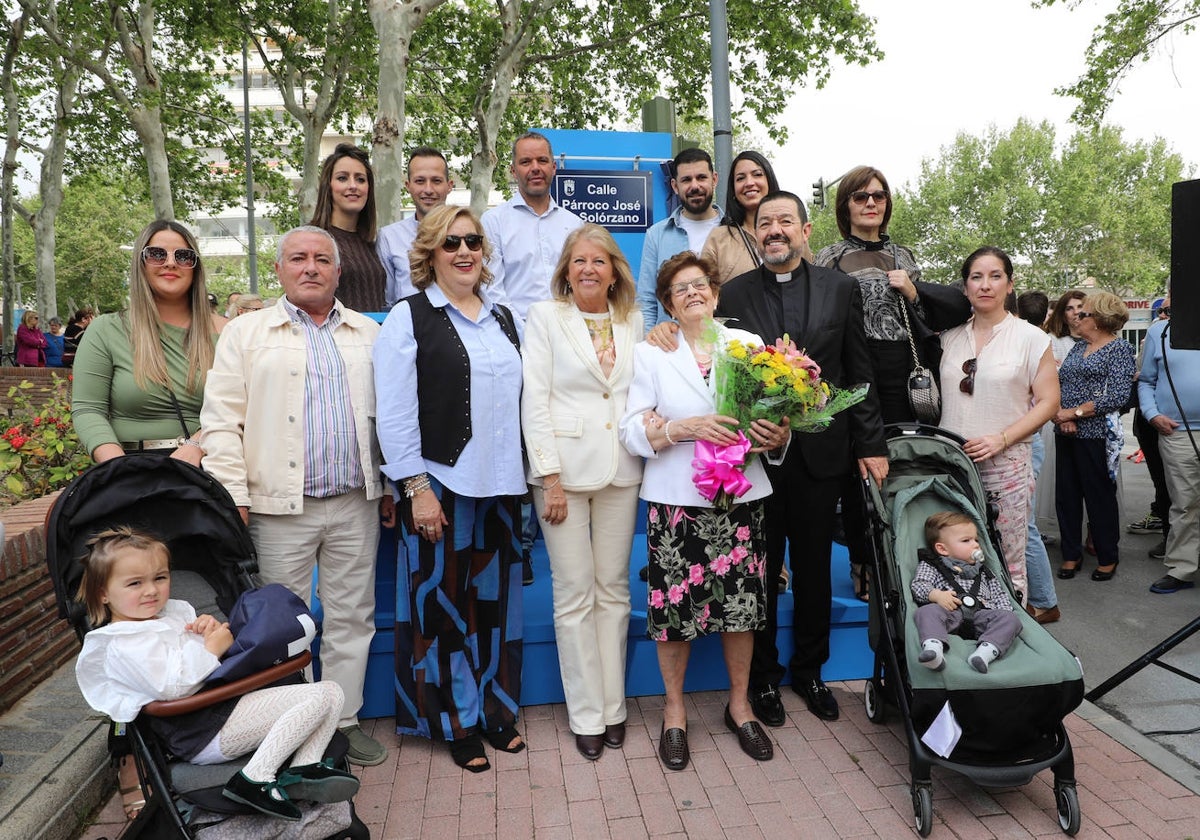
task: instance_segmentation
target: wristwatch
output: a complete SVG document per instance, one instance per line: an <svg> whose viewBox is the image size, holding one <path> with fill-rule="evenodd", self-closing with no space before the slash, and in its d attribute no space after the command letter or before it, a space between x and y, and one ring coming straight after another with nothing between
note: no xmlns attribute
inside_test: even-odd
<svg viewBox="0 0 1200 840"><path fill-rule="evenodd" d="M1074 414L1076 418L1084 418L1084 413L1082 408L1078 407L1074 410Z"/></svg>

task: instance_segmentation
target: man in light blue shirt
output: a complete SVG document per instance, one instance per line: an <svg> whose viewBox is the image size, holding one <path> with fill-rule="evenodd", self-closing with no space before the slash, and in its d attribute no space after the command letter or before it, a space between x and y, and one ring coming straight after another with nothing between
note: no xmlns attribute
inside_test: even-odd
<svg viewBox="0 0 1200 840"><path fill-rule="evenodd" d="M556 203L549 193L556 167L549 139L535 132L528 132L517 139L513 147L511 170L519 191L510 201L484 213L482 219L485 235L493 250L488 266L494 277L488 292L494 301L505 304L523 320L531 303L552 299L550 282L568 234L583 224L583 220Z"/></svg>
<svg viewBox="0 0 1200 840"><path fill-rule="evenodd" d="M670 319L656 297L657 275L661 265L680 252L690 250L699 255L711 231L718 226L723 215L719 207L712 203L718 179L709 154L701 149L694 148L681 151L673 161L674 177L670 180L671 188L680 200L680 206L667 218L655 224L647 231L643 245L641 265L637 285L637 297L647 331L660 321Z"/></svg>
<svg viewBox="0 0 1200 840"><path fill-rule="evenodd" d="M1170 320L1158 320L1151 325L1145 339L1142 364L1137 383L1140 410L1143 416L1159 433L1158 443L1171 500L1170 529L1166 537L1164 564L1169 572L1149 587L1155 594L1168 594L1193 587L1200 560L1200 456L1196 453L1200 442L1200 350L1177 349L1171 346Z"/></svg>
<svg viewBox="0 0 1200 840"><path fill-rule="evenodd" d="M399 300L415 292L410 277L409 252L415 239L420 221L434 208L444 205L454 186L445 157L440 151L428 146L419 146L410 154L407 165L408 178L405 185L414 202L415 211L413 216L383 227L377 237L377 253L386 271L385 304L389 309Z"/></svg>

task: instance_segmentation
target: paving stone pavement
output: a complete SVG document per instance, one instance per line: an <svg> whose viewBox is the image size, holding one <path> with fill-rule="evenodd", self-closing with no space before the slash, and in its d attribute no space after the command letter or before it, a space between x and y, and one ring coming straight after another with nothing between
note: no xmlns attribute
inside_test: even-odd
<svg viewBox="0 0 1200 840"><path fill-rule="evenodd" d="M681 773L664 770L656 754L662 697L630 699L626 746L589 763L575 750L563 704L523 708L520 726L530 747L516 756L489 751L493 771L473 775L454 766L445 747L421 739L394 735L391 718L367 722L365 727L390 748L386 763L361 770L362 789L356 799L359 814L377 840L408 838L602 839L654 838L892 838L916 836L910 799L907 745L894 709L885 727L867 721L862 700L862 682L831 683L842 709L841 720L827 724L809 713L800 698L785 688L786 725L769 731L777 747L773 761L758 763L743 754L723 723L724 692L707 692L688 695L691 765ZM1196 770L1087 703L1066 720L1074 751L1083 822L1078 838L1200 838L1200 795L1187 787ZM958 774L933 768L934 838L1027 838L1060 836L1050 770L1020 788L986 791ZM112 797L80 840L116 840L125 826L117 797Z"/></svg>

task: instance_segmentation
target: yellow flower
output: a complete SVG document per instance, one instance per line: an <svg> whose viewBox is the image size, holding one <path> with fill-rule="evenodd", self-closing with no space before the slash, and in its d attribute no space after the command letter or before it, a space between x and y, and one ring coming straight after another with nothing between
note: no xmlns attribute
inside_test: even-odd
<svg viewBox="0 0 1200 840"><path fill-rule="evenodd" d="M740 341L734 340L729 343L728 349L729 355L734 358L740 360L745 360L748 355L748 351Z"/></svg>

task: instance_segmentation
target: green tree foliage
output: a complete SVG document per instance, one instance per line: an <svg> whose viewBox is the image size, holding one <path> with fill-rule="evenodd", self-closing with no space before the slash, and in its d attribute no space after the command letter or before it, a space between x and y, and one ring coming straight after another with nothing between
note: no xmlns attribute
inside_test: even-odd
<svg viewBox="0 0 1200 840"><path fill-rule="evenodd" d="M1146 61L1153 55L1158 44L1172 32L1191 33L1200 19L1200 0L1117 0L1116 7L1095 30L1086 52L1086 70L1074 84L1056 90L1062 95L1074 97L1080 102L1072 118L1081 124L1096 125L1102 121L1126 74L1140 61ZM1047 6L1065 2L1071 9L1082 5L1085 0L1039 0L1038 5Z"/></svg>
<svg viewBox="0 0 1200 840"><path fill-rule="evenodd" d="M1059 151L1052 125L1020 121L1007 133L993 127L982 138L962 134L935 159L924 160L916 187L906 188L892 216L889 232L897 242L913 247L928 278L946 283L956 278L962 259L982 244L996 244L1013 255L1020 288L1039 288L1052 293L1074 286L1089 276L1111 291L1150 294L1160 290L1168 271L1170 240L1170 186L1192 170L1161 141L1126 143L1119 128L1105 127L1075 133Z"/></svg>
<svg viewBox="0 0 1200 840"><path fill-rule="evenodd" d="M56 223L57 241L55 267L58 283L58 314L65 320L72 306L95 305L102 311L113 311L126 306L129 264L132 256L127 249L153 214L142 180L133 174L110 171L80 173L67 184ZM32 234L27 226L21 225L14 230L17 277L23 288L32 288L35 271ZM28 202L36 208L38 201L36 197Z"/></svg>
<svg viewBox="0 0 1200 840"><path fill-rule="evenodd" d="M603 3L556 3L538 19L524 22L533 27L528 47L517 61L511 95L497 132L480 131L480 122L504 77L491 71L509 56L504 52L514 34L502 26L493 1L461 0L436 8L412 41L408 112L411 145L428 142L460 156L481 155L499 164L495 186L506 187L505 151L518 131L537 124L573 128L625 128L646 99L659 94L672 98L682 121L707 118L710 69L708 6L688 0L615 0ZM789 127L776 119L795 86L825 84L836 60L862 64L882 57L874 41L873 20L861 13L852 0L817 0L801 4L779 0L728 0L734 125L763 124L774 141L785 141Z"/></svg>

